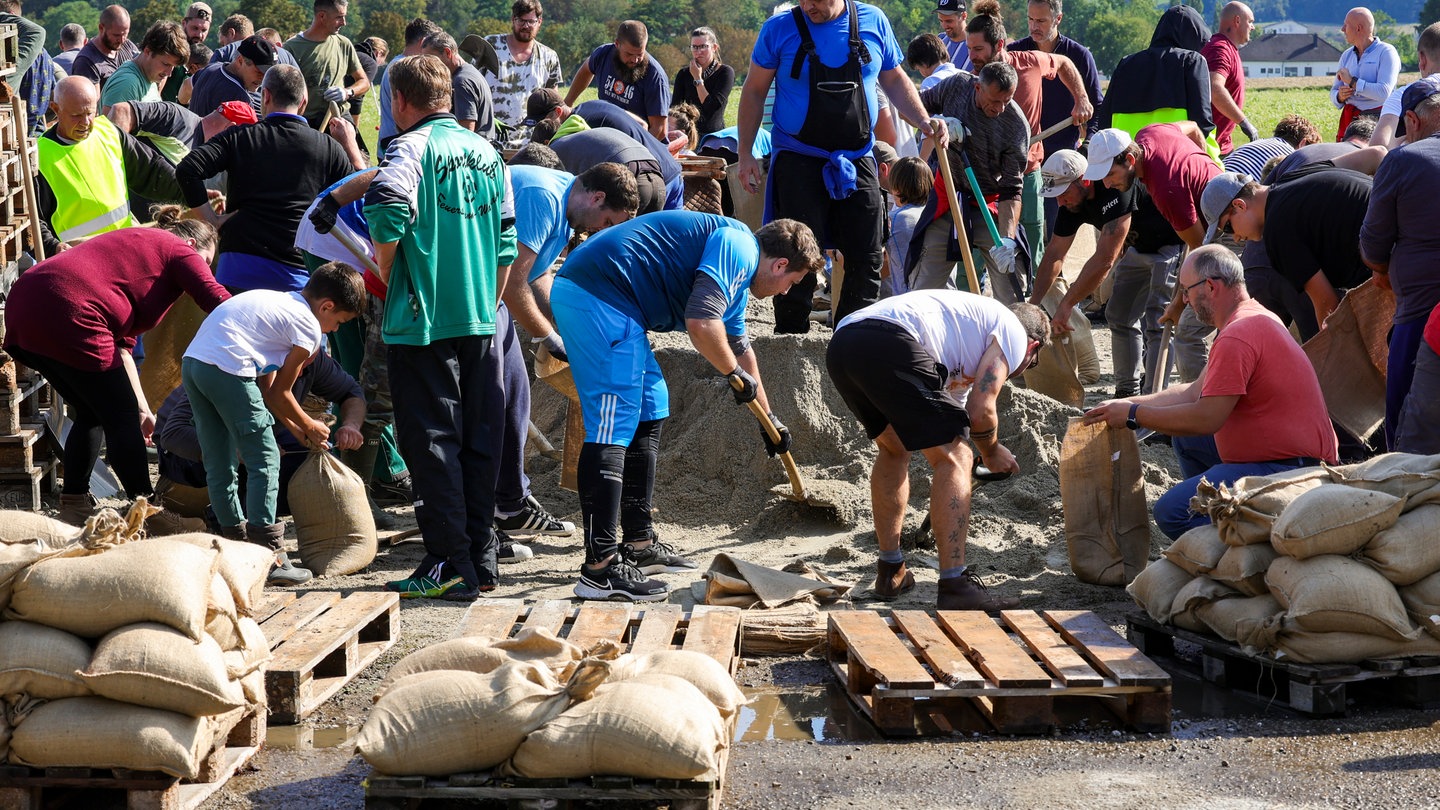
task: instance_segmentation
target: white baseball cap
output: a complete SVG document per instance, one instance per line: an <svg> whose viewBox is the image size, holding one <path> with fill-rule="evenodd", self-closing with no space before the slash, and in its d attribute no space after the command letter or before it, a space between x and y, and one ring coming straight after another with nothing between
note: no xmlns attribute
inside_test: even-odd
<svg viewBox="0 0 1440 810"><path fill-rule="evenodd" d="M1088 168L1082 178L1093 182L1102 180L1110 171L1116 158L1134 142L1131 136L1123 130L1111 128L1099 131L1089 140L1088 151Z"/></svg>
<svg viewBox="0 0 1440 810"><path fill-rule="evenodd" d="M1075 150L1063 149L1057 151L1046 159L1042 167L1042 178L1041 195L1046 198L1060 197L1074 182L1081 179L1087 168L1087 159Z"/></svg>

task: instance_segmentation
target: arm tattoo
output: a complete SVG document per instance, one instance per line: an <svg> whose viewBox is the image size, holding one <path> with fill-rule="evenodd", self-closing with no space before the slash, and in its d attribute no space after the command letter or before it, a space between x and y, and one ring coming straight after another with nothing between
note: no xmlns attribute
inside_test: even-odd
<svg viewBox="0 0 1440 810"><path fill-rule="evenodd" d="M998 425L985 430L979 431L972 430L969 437L973 440L984 440L992 438L996 435Z"/></svg>
<svg viewBox="0 0 1440 810"><path fill-rule="evenodd" d="M979 390L987 393L995 390L997 379L993 364L987 366L981 379L979 385Z"/></svg>

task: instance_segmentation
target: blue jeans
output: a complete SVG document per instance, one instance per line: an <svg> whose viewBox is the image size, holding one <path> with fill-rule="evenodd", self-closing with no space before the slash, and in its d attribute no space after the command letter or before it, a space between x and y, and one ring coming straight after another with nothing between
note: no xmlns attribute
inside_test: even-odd
<svg viewBox="0 0 1440 810"><path fill-rule="evenodd" d="M1222 463L1213 436L1185 437L1177 436L1172 438L1172 445L1185 480L1174 486L1157 500L1153 508L1155 523L1170 540L1177 539L1188 530L1211 522L1207 514L1191 514L1190 505L1202 477L1212 484L1230 484L1242 477L1254 475L1267 475L1297 468L1299 464L1268 462Z"/></svg>

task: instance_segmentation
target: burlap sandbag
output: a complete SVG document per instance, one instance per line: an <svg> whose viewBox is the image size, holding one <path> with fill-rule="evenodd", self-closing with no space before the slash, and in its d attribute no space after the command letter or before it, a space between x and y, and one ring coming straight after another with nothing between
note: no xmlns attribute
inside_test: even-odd
<svg viewBox="0 0 1440 810"><path fill-rule="evenodd" d="M415 673L396 682L372 709L356 740L356 749L376 771L390 775L445 775L493 768L514 754L526 736L565 710L570 697L547 667L531 662L509 663L488 674L445 670Z"/></svg>
<svg viewBox="0 0 1440 810"><path fill-rule="evenodd" d="M34 512L14 510L0 510L0 545L23 543L34 540L42 541L45 552L58 550L71 544L79 537L83 529Z"/></svg>
<svg viewBox="0 0 1440 810"><path fill-rule="evenodd" d="M60 630L28 622L0 622L0 695L24 693L41 700L52 700L89 695L92 691L76 673L89 664L92 653L91 646L82 639Z"/></svg>
<svg viewBox="0 0 1440 810"><path fill-rule="evenodd" d="M1372 567L1394 585L1403 586L1417 582L1440 570L1440 504L1427 504L1401 514L1393 526L1377 533L1361 550L1360 560Z"/></svg>
<svg viewBox="0 0 1440 810"><path fill-rule="evenodd" d="M1429 503L1440 501L1440 456L1425 456L1401 453L1387 453L1359 463L1332 468L1333 473L1351 486L1385 492L1406 499L1406 510Z"/></svg>
<svg viewBox="0 0 1440 810"><path fill-rule="evenodd" d="M1220 538L1218 529L1212 524L1206 524L1187 531L1168 548L1163 553L1164 557L1187 571L1194 576L1207 575L1214 570L1230 546L1226 545Z"/></svg>
<svg viewBox="0 0 1440 810"><path fill-rule="evenodd" d="M661 674L679 677L697 688L717 709L723 719L727 720L749 701L723 666L715 659L702 653L680 650L664 650L645 654L621 656L609 664L610 672L607 682L631 680L650 674Z"/></svg>
<svg viewBox="0 0 1440 810"><path fill-rule="evenodd" d="M1247 637L1251 642L1246 651L1271 653L1277 660L1296 663L1356 663L1369 659L1379 659L1440 653L1440 641L1422 632L1416 639L1403 641L1368 634L1348 632L1315 632L1304 630L1292 618L1268 619L1255 628L1246 627L1247 622L1241 622L1241 632L1251 631Z"/></svg>
<svg viewBox="0 0 1440 810"><path fill-rule="evenodd" d="M1199 616L1198 609L1218 601L1238 598L1242 596L1239 592L1225 586L1205 576L1197 576L1177 593L1172 608L1171 623L1181 628L1203 633L1210 629Z"/></svg>
<svg viewBox="0 0 1440 810"><path fill-rule="evenodd" d="M37 622L88 638L98 638L118 628L143 622L156 622L175 628L198 642L205 626L210 589L218 554L186 543L157 538L129 542L91 555L54 557L30 566L15 581L13 597L5 618Z"/></svg>
<svg viewBox="0 0 1440 810"><path fill-rule="evenodd" d="M1265 581L1265 575L1270 566L1279 555L1270 544L1254 544L1250 545L1229 547L1209 576L1213 579L1248 596L1257 596L1269 594L1269 589Z"/></svg>
<svg viewBox="0 0 1440 810"><path fill-rule="evenodd" d="M1150 550L1150 525L1138 448L1133 431L1111 429L1103 424L1085 425L1080 417L1071 418L1061 449L1060 479L1067 548L1072 569L1080 581L1104 585L1123 585L1133 580L1146 566Z"/></svg>
<svg viewBox="0 0 1440 810"><path fill-rule="evenodd" d="M1298 496L1273 525L1271 542L1277 552L1287 556L1302 559L1323 555L1348 555L1360 549L1378 533L1394 525L1404 505L1404 500L1388 493L1359 489L1342 484L1327 484L1312 489Z"/></svg>
<svg viewBox="0 0 1440 810"><path fill-rule="evenodd" d="M376 528L369 508L364 481L330 453L313 451L291 478L287 494L294 521L302 565L312 571L317 577L350 574L365 568L374 560L377 552Z"/></svg>
<svg viewBox="0 0 1440 810"><path fill-rule="evenodd" d="M219 548L219 572L230 589L239 615L248 616L252 614L253 606L261 599L268 575L275 562L274 552L260 544L225 539L206 533L187 533L167 536L168 540L183 542L202 548Z"/></svg>
<svg viewBox="0 0 1440 810"><path fill-rule="evenodd" d="M205 634L214 640L222 650L234 649L241 641L237 624L239 616L233 598L233 594L221 575L217 572L212 579L205 629Z"/></svg>
<svg viewBox="0 0 1440 810"><path fill-rule="evenodd" d="M214 729L208 718L190 717L173 712L122 703L92 696L53 701L39 706L16 725L11 741L10 760L12 764L47 767L123 768L142 771L157 771L192 780L211 747Z"/></svg>
<svg viewBox="0 0 1440 810"><path fill-rule="evenodd" d="M109 634L99 642L89 666L78 674L96 695L118 701L176 712L190 716L218 715L246 705L239 684L229 678L222 651L217 643L207 635L197 644L169 627L152 623L142 623L120 629Z"/></svg>
<svg viewBox="0 0 1440 810"><path fill-rule="evenodd" d="M1269 542L1274 522L1289 504L1305 492L1332 481L1331 474L1322 467L1297 469L1265 476L1245 476L1230 485L1215 486L1202 479L1190 508L1198 514L1207 514L1218 529L1222 540L1228 545L1239 546Z"/></svg>
<svg viewBox="0 0 1440 810"><path fill-rule="evenodd" d="M1169 623L1176 595L1195 577L1168 560L1162 558L1149 564L1125 589L1145 611L1156 621L1163 624Z"/></svg>
<svg viewBox="0 0 1440 810"><path fill-rule="evenodd" d="M719 754L726 744L725 727L715 706L691 683L675 676L652 673L601 685L589 700L580 701L527 736L501 772L533 778L578 778L596 775L703 780L717 778Z"/></svg>
<svg viewBox="0 0 1440 810"><path fill-rule="evenodd" d="M1414 583L1398 588L1398 594L1409 616L1431 636L1440 639L1440 571Z"/></svg>
<svg viewBox="0 0 1440 810"><path fill-rule="evenodd" d="M1352 559L1333 555L1325 555L1302 560L1283 556L1276 559L1267 572L1266 580L1271 592L1287 611L1287 616L1298 629L1316 633L1341 632L1365 634L1403 641L1417 638L1423 632L1411 622L1395 588L1373 569Z"/></svg>
<svg viewBox="0 0 1440 810"><path fill-rule="evenodd" d="M555 636L550 630L543 628L525 628L512 638L468 637L453 639L423 648L406 656L393 666L376 689L373 700L378 701L400 680L415 673L440 670L453 670L484 674L492 672L504 664L520 661L530 661L546 667L557 675L568 664L581 660L586 655L583 649Z"/></svg>
<svg viewBox="0 0 1440 810"><path fill-rule="evenodd" d="M1326 321L1325 327L1303 345L1303 349L1314 367L1330 417L1343 428L1363 441L1379 428L1384 421L1388 334L1395 310L1395 298L1390 290L1379 287L1370 279L1349 291Z"/></svg>
<svg viewBox="0 0 1440 810"><path fill-rule="evenodd" d="M1219 599L1196 607L1194 613L1211 632L1227 640L1234 642L1242 639L1237 629L1242 621L1260 622L1284 613L1284 607L1269 593L1261 595L1242 598Z"/></svg>
<svg viewBox="0 0 1440 810"><path fill-rule="evenodd" d="M240 640L233 649L225 649L224 657L229 677L233 679L239 679L257 670L271 658L269 643L261 627L254 619L247 617L240 617L235 624Z"/></svg>

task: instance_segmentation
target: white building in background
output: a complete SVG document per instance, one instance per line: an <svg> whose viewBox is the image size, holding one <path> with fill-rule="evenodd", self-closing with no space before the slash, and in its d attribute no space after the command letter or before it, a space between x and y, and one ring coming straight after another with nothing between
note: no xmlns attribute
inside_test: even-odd
<svg viewBox="0 0 1440 810"><path fill-rule="evenodd" d="M1303 33L1272 33L1273 28L1268 26L1266 36L1252 40L1239 50L1246 78L1297 77L1318 77L1333 76L1337 69L1341 50L1317 34Z"/></svg>
<svg viewBox="0 0 1440 810"><path fill-rule="evenodd" d="M1261 26L1267 35L1272 33L1281 34L1309 34L1310 32L1307 26L1301 23L1290 20L1286 20L1275 23L1266 23Z"/></svg>

